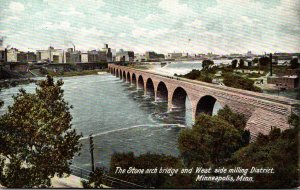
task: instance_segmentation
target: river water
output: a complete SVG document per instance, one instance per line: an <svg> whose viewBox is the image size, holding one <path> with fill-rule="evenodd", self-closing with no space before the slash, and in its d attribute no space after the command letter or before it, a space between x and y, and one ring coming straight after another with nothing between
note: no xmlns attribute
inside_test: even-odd
<svg viewBox="0 0 300 190"><path fill-rule="evenodd" d="M153 97L149 96L144 96L144 92L112 75L107 73L102 75L96 75L72 77L63 78L64 82L63 89L65 90L64 97L74 107L71 111L73 118L72 123L77 132L83 134L81 155L74 158L73 164L86 169L90 169L89 134L93 134L95 147L94 154L96 166L109 166L110 158L114 152L126 152L133 151L136 155L149 152L156 153L163 153L169 155L177 156L179 153L177 146L177 138L181 129L192 124L190 107L187 98L187 111L177 109L171 112L167 112L167 102L160 101L155 102ZM35 84L29 84L2 90L1 93L1 99L5 101L5 105L0 111L0 115L6 112L7 106L13 104L12 95L16 94L19 88L23 88L28 92L34 92L36 87Z"/></svg>

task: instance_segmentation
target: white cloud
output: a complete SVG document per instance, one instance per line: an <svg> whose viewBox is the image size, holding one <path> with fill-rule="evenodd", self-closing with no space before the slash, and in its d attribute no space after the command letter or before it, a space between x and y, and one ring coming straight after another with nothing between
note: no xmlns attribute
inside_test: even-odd
<svg viewBox="0 0 300 190"><path fill-rule="evenodd" d="M73 16L84 17L85 15L81 12L77 11L74 7L68 7L70 8L59 13L62 15L67 16Z"/></svg>
<svg viewBox="0 0 300 190"><path fill-rule="evenodd" d="M132 30L132 36L136 38L144 37L145 38L155 38L163 36L168 34L169 35L177 31L173 29L164 28L162 29L154 29L152 30L139 27L134 27L136 28Z"/></svg>
<svg viewBox="0 0 300 190"><path fill-rule="evenodd" d="M126 33L120 33L119 32L118 37L122 37L121 38L128 36L127 35Z"/></svg>
<svg viewBox="0 0 300 190"><path fill-rule="evenodd" d="M195 19L195 20L191 22L187 22L186 21L185 26L193 27L192 28L205 30L206 29L204 25L203 26L203 21L200 19Z"/></svg>
<svg viewBox="0 0 300 190"><path fill-rule="evenodd" d="M65 21L59 22L60 23L55 23L47 21L47 22L40 26L39 29L53 30L57 31L55 30L64 30L68 31L71 30L71 26L69 22Z"/></svg>
<svg viewBox="0 0 300 190"><path fill-rule="evenodd" d="M15 12L21 12L25 10L25 7L22 3L18 2L11 2L9 5L9 7L10 11Z"/></svg>
<svg viewBox="0 0 300 190"><path fill-rule="evenodd" d="M16 21L20 20L20 17L16 16L8 16L8 17L2 20L0 20L0 23L11 23L12 21Z"/></svg>
<svg viewBox="0 0 300 190"><path fill-rule="evenodd" d="M192 13L193 11L193 10L189 8L186 4L180 4L178 0L161 0L159 3L159 8L160 8L171 13L175 14L188 13Z"/></svg>

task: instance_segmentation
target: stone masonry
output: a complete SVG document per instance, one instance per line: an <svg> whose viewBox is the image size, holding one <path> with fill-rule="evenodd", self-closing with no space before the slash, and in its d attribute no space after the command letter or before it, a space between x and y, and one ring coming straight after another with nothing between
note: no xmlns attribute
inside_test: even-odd
<svg viewBox="0 0 300 190"><path fill-rule="evenodd" d="M136 85L143 84L143 88L146 95L147 91L147 84L149 83L153 84L155 100L157 99L159 83L163 83L167 89L167 93L166 95L168 103L168 108L170 111L173 107L173 101L176 97L175 90L178 88L183 88L191 104L193 121L197 114L197 108L201 108L200 100L204 97L209 97L217 101L223 106L227 105L234 111L244 114L248 120L246 128L250 130L252 137L256 137L259 132L267 135L272 127L277 127L283 130L287 129L290 127L288 123L288 117L291 113L294 107L299 106L299 101L283 97L274 96L227 87L203 82L174 77L166 76L142 70L111 64L108 67L110 73L130 83L136 82Z"/></svg>

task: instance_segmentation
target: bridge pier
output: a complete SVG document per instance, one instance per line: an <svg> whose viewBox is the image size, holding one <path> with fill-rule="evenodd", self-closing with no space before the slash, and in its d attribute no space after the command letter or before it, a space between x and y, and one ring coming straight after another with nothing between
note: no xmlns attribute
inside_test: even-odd
<svg viewBox="0 0 300 190"><path fill-rule="evenodd" d="M173 105L171 100L168 100L168 111L172 111Z"/></svg>
<svg viewBox="0 0 300 190"><path fill-rule="evenodd" d="M146 81L144 81L144 96L148 95L147 94L147 88Z"/></svg>

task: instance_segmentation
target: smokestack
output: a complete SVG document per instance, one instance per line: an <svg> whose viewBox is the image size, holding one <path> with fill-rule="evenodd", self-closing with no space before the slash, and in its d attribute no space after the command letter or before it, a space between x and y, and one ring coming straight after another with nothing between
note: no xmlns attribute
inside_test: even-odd
<svg viewBox="0 0 300 190"><path fill-rule="evenodd" d="M74 53L76 49L75 50L75 45L72 41L72 43L74 49Z"/></svg>
<svg viewBox="0 0 300 190"><path fill-rule="evenodd" d="M4 59L5 64L7 61L7 48L5 48Z"/></svg>
<svg viewBox="0 0 300 190"><path fill-rule="evenodd" d="M65 63L64 58L65 60L64 56L65 58L65 54L63 49L62 62L63 63Z"/></svg>
<svg viewBox="0 0 300 190"><path fill-rule="evenodd" d="M272 76L272 53L270 53L270 76Z"/></svg>

